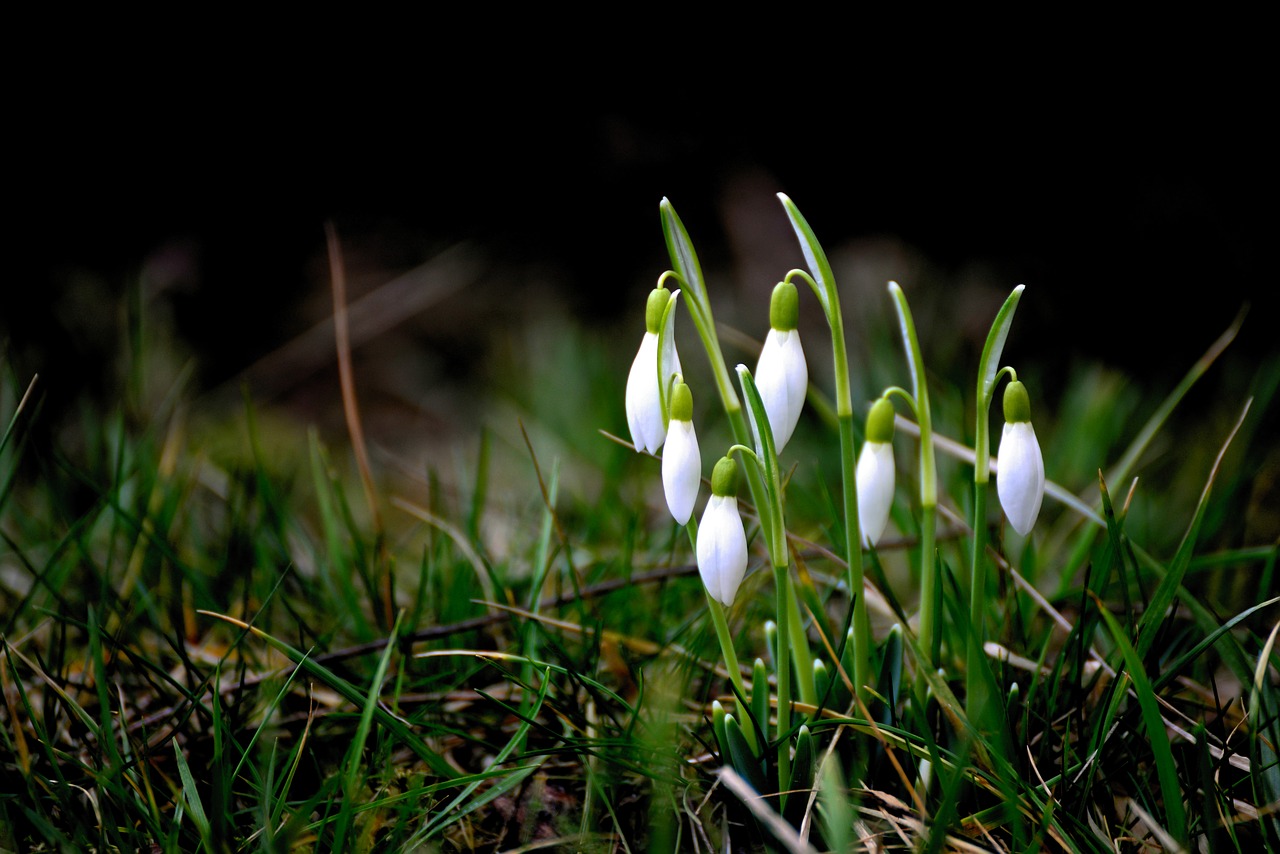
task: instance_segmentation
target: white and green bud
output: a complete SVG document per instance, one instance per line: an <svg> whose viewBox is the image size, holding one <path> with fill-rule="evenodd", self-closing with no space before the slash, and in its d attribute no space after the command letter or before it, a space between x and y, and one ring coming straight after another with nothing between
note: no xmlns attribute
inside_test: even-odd
<svg viewBox="0 0 1280 854"><path fill-rule="evenodd" d="M745 574L747 562L747 546L745 532L739 512L736 494L737 486L737 463L730 457L725 456L715 465L712 477L712 495L705 508L697 534L696 551L698 568L705 586L714 599L727 607L731 605Z"/></svg>
<svg viewBox="0 0 1280 854"><path fill-rule="evenodd" d="M869 547L878 543L887 525L895 490L896 470L892 447L894 427L894 409L888 398L882 397L873 404L867 418L866 439L860 453L855 473L862 546Z"/></svg>
<svg viewBox="0 0 1280 854"><path fill-rule="evenodd" d="M688 385L678 381L673 388L671 399L671 415L662 462L662 478L667 505L674 519L681 525L687 524L693 511L701 481L701 460L698 442L692 421L692 397Z"/></svg>
<svg viewBox="0 0 1280 854"><path fill-rule="evenodd" d="M674 348L674 311L668 311L668 304L679 296L679 290L669 292L659 287L650 292L646 307L646 331L629 373L625 397L627 419L635 450L656 453L665 440L667 429L663 413L661 388L669 384L672 376L681 373L679 358ZM669 327L665 330L666 345L669 349L665 377L658 378L659 348L664 316Z"/></svg>
<svg viewBox="0 0 1280 854"><path fill-rule="evenodd" d="M1029 397L1023 384L1015 380L1006 386L1003 398L1005 422L997 456L997 491L1001 505L1012 527L1022 536L1029 534L1040 511L1045 488L1045 476L1043 459L1036 435L1031 423Z"/></svg>
<svg viewBox="0 0 1280 854"><path fill-rule="evenodd" d="M764 343L754 376L755 381L773 433L776 451L780 454L793 433L803 407L808 385L807 365L798 333L798 294L795 286L789 282L782 282L775 286L770 305L770 330Z"/></svg>

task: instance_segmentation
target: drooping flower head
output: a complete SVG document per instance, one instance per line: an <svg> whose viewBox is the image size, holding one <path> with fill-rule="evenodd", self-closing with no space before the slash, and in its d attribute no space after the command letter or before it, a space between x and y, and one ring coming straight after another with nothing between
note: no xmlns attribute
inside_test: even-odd
<svg viewBox="0 0 1280 854"><path fill-rule="evenodd" d="M656 453L665 440L667 430L662 407L662 387L670 384L671 377L681 372L678 354L674 347L674 310L668 310L668 304L676 300L680 291L669 292L659 286L650 292L646 308L646 331L629 373L625 396L626 412L633 443L637 451ZM665 360L666 376L659 378L659 333L663 330L664 316L667 327L662 337L667 354Z"/></svg>
<svg viewBox="0 0 1280 854"><path fill-rule="evenodd" d="M878 542L886 527L895 491L895 463L891 444L894 430L894 409L888 398L882 397L872 406L867 419L866 440L861 450L855 474L858 501L859 523L863 547L870 547Z"/></svg>
<svg viewBox="0 0 1280 854"><path fill-rule="evenodd" d="M736 494L737 486L737 464L731 457L723 457L715 466L712 477L712 494L704 510L697 536L696 551L698 568L705 586L712 598L726 606L731 605L744 576L747 563L747 546L745 532L739 512Z"/></svg>
<svg viewBox="0 0 1280 854"><path fill-rule="evenodd" d="M774 437L776 451L780 454L794 432L805 400L808 382L807 367L797 328L798 318L798 295L795 286L788 281L775 285L770 304L770 329L763 346L754 376Z"/></svg>
<svg viewBox="0 0 1280 854"><path fill-rule="evenodd" d="M1003 398L1005 422L997 457L997 491L1001 505L1012 527L1021 535L1025 536L1031 532L1041 507L1045 486L1043 457L1030 418L1029 397L1023 384L1015 380L1006 386Z"/></svg>
<svg viewBox="0 0 1280 854"><path fill-rule="evenodd" d="M677 381L673 389L671 400L669 429L662 461L662 476L666 500L673 518L681 525L687 524L697 498L701 476L701 462L699 446L692 422L692 397L689 388L684 382Z"/></svg>

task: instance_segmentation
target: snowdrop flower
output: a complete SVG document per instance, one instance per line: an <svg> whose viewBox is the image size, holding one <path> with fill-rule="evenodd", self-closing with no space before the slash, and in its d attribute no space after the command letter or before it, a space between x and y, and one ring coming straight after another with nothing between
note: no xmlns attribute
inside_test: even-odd
<svg viewBox="0 0 1280 854"><path fill-rule="evenodd" d="M1003 399L1005 423L997 457L997 491L1001 505L1011 525L1022 536L1029 534L1039 513L1045 488L1045 475L1042 455L1030 418L1029 397L1022 382L1014 381L1006 386Z"/></svg>
<svg viewBox="0 0 1280 854"><path fill-rule="evenodd" d="M894 410L890 401L883 396L872 406L867 419L866 440L861 450L855 472L860 528L863 547L870 547L878 542L886 527L895 491L895 464L892 447L894 424Z"/></svg>
<svg viewBox="0 0 1280 854"><path fill-rule="evenodd" d="M764 343L754 376L774 437L776 452L780 454L792 435L805 400L808 381L807 366L797 329L798 313L798 297L796 287L787 281L776 285L771 299L770 314L770 330Z"/></svg>
<svg viewBox="0 0 1280 854"><path fill-rule="evenodd" d="M635 450L655 453L663 444L667 430L662 409L658 372L659 336L668 302L677 298L679 290L669 293L663 288L655 288L649 295L646 310L646 331L630 370L625 395L626 414ZM669 352L666 362L668 374L663 380L669 383L670 377L681 372L678 355L675 351L673 329L675 311L668 314L668 328L665 336Z"/></svg>
<svg viewBox="0 0 1280 854"><path fill-rule="evenodd" d="M731 457L723 457L714 467L712 479L712 494L704 510L697 536L696 553L698 568L704 584L712 598L726 606L731 605L744 576L747 563L747 545L745 531L739 513L736 494L737 484L737 465Z"/></svg>
<svg viewBox="0 0 1280 854"><path fill-rule="evenodd" d="M699 446L692 422L692 396L687 384L678 381L674 387L671 400L669 429L662 461L662 479L668 507L675 521L682 525L686 524L691 516L700 486L701 464Z"/></svg>

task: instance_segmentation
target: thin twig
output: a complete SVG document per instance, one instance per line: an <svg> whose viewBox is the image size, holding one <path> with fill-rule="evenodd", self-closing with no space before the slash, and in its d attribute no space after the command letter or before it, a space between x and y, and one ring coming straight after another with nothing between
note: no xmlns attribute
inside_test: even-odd
<svg viewBox="0 0 1280 854"><path fill-rule="evenodd" d="M333 221L327 221L325 227L334 303L334 328L344 414L370 514L376 540L377 567L380 577L384 625L390 627L395 620L390 562L386 559L384 530L380 513L359 412L352 366L350 338L347 309L345 268L338 236Z"/></svg>

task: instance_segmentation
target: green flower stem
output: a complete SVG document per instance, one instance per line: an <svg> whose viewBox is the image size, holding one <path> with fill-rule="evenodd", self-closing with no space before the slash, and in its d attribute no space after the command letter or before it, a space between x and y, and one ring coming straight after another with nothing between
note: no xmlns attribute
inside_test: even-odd
<svg viewBox="0 0 1280 854"><path fill-rule="evenodd" d="M808 645L798 618L798 608L789 573L789 553L785 539L781 489L776 454L773 449L772 436L760 399L749 372L744 368L739 368L739 378L752 411L753 420L761 440L763 456L744 444L736 444L729 449L729 453L737 452L744 460L743 469L755 470L771 488L766 490L769 501L758 507L762 523L767 515L775 519L768 527L783 533L779 538L767 538L777 597L777 676L778 719L777 732L780 738L791 730L791 667L788 663L788 657L795 663L798 675L806 673L800 666L801 658L809 658L808 678L812 684L812 666ZM790 752L784 745L777 751L779 791L784 793L790 786ZM801 627L798 636L793 625ZM786 653L784 647L790 647L790 657Z"/></svg>
<svg viewBox="0 0 1280 854"><path fill-rule="evenodd" d="M935 549L936 531L937 475L927 380L917 334L905 294L896 282L890 282L888 287L899 317L900 329L912 376L915 411L920 432L921 570L921 606L919 636L921 647L930 657L929 666L937 667L941 638L938 624L940 608Z"/></svg>
<svg viewBox="0 0 1280 854"><path fill-rule="evenodd" d="M773 466L767 465L755 450L740 444L730 447L730 453L737 451L744 460L744 469L758 467L764 481L768 486L769 503L760 509L762 520L766 511L772 518L769 528L782 532L782 536L766 540L775 574L779 644L789 648L791 662L796 669L800 698L803 703L816 705L818 697L813 675L812 657L792 579L789 572L789 551L786 540L779 467L775 456ZM779 705L788 707L787 721L790 713L790 674L786 656L779 650L778 662ZM769 429L759 398L749 373L742 369L744 392L753 407L758 406L761 410L755 423ZM773 454L771 436L767 436L766 460ZM780 712L779 732L785 732L788 728L783 726ZM783 689L784 675L787 688Z"/></svg>
<svg viewBox="0 0 1280 854"><path fill-rule="evenodd" d="M778 704L777 711L777 733L780 739L791 730L791 669L787 664L787 657L780 648L777 658L777 671L776 675ZM784 604L784 590L790 590L788 568L785 564L780 566L775 563L774 568L775 587L778 592L777 620L778 624L778 645L789 644L790 611ZM789 750L785 744L777 750L779 791L786 791L790 786L790 757Z"/></svg>
<svg viewBox="0 0 1280 854"><path fill-rule="evenodd" d="M803 702L816 705L817 692L813 674L812 658L794 586L789 571L790 554L786 538L781 472L771 427L757 388L749 370L743 365L738 365L737 372L742 391L748 405L747 414L757 442L755 454L747 454L760 468L770 502L768 506L772 520L766 534L771 535L768 541L771 560L775 569L782 568L777 578L782 584L777 588L780 643L786 643L796 670L799 692ZM788 669L780 663L779 670ZM784 613L787 618L785 626L783 622ZM780 654L779 661L786 660Z"/></svg>
<svg viewBox="0 0 1280 854"><path fill-rule="evenodd" d="M703 589L707 601L709 614L720 646L723 660L740 701L744 703L748 696L742 676L733 641L723 606L711 596L704 584ZM741 713L743 731L754 750L760 747L751 718L743 709ZM696 555L697 521L691 516L686 528L692 550Z"/></svg>
<svg viewBox="0 0 1280 854"><path fill-rule="evenodd" d="M799 270L788 273L788 280L795 274L807 279L823 310L831 333L835 382L836 410L840 438L842 485L848 589L853 605L852 627L854 634L853 683L864 702L869 700L872 648L866 603L855 477L857 455L855 446L852 396L847 354L840 303L833 273L826 255L807 221L787 195L778 194L796 234L812 275Z"/></svg>
<svg viewBox="0 0 1280 854"><path fill-rule="evenodd" d="M670 202L665 197L659 205L664 235L674 272L664 273L664 277L672 276L683 285L688 310L708 358L718 392L735 441L744 445L752 445L752 438L715 331L715 325L705 284L697 256L687 231ZM758 508L764 508L768 504L764 483L758 473L748 467L746 477L753 504ZM759 519L767 537L771 535L765 511L761 510Z"/></svg>
<svg viewBox="0 0 1280 854"><path fill-rule="evenodd" d="M816 707L819 699L814 674L813 660L793 581L789 573L784 573L785 587L784 595L779 600L785 600L785 607L788 613L788 630L793 662L796 668L798 687L801 702ZM783 607L784 601L779 601L779 609Z"/></svg>
<svg viewBox="0 0 1280 854"><path fill-rule="evenodd" d="M972 525L973 532L969 579L970 585L969 632L966 659L966 711L970 720L976 722L985 711L990 709L993 698L986 696L985 681L979 677L985 665L985 638L987 567L985 558L986 512L990 465L989 411L1001 373L1009 372L1015 381L1017 375L1010 368L1000 369L999 363L1010 326L1024 287L1020 285L1014 289L1000 309L990 329L978 367L974 456L974 495Z"/></svg>

